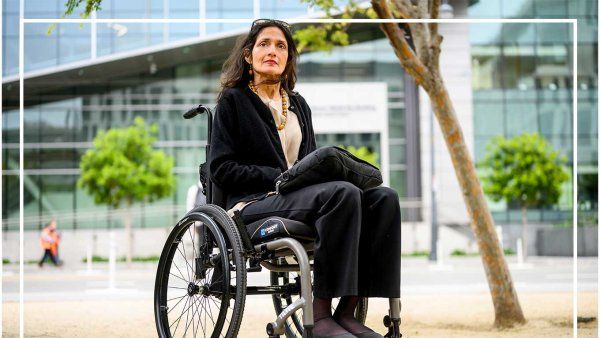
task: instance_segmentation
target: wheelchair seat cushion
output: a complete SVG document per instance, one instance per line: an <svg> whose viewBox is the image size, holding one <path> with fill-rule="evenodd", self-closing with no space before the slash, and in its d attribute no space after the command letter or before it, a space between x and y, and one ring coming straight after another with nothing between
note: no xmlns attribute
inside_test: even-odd
<svg viewBox="0 0 600 338"><path fill-rule="evenodd" d="M290 237L302 241L311 241L315 239L316 230L302 222L274 216L270 216L251 223L246 225L246 227L252 243L256 245L271 240L278 238Z"/></svg>

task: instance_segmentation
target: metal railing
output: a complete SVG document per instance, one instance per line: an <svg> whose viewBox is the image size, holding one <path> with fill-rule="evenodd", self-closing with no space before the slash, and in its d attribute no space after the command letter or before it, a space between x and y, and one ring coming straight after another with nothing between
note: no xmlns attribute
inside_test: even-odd
<svg viewBox="0 0 600 338"><path fill-rule="evenodd" d="M40 230L46 223L52 219L56 219L58 224L59 229L67 230L82 229L102 229L123 228L122 222L128 210L124 208L116 209L98 208L64 212L59 212L25 216L23 220L25 230ZM133 228L156 227L168 227L174 225L178 219L186 213L186 208L184 204L179 205L150 206L136 205L131 208L131 217ZM19 217L12 217L2 220L3 231L19 231ZM160 218L171 220L165 224L156 225L157 222L152 221Z"/></svg>

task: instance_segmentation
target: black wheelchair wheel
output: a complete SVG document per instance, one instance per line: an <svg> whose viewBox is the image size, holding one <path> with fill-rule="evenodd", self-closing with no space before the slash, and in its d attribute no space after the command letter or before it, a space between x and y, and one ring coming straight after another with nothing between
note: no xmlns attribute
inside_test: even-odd
<svg viewBox="0 0 600 338"><path fill-rule="evenodd" d="M286 307L294 302L299 297L300 283L299 274L296 272L270 272L271 285L276 286L290 285L295 287L291 287L295 292L288 294L277 294L272 296L274 306L276 314L279 315ZM302 316L303 312L301 308L288 318L285 324L285 333L287 338L293 338L302 337L304 330L302 324ZM365 323L368 309L368 298L361 298L358 303L355 313L355 317L363 324ZM332 301L332 314L335 310L340 298L334 298ZM284 258L280 258L279 261L285 263ZM298 264L294 260L291 264ZM288 258L286 259L293 260L292 258Z"/></svg>
<svg viewBox="0 0 600 338"><path fill-rule="evenodd" d="M246 277L245 262L240 238L235 226L224 210L214 205L205 205L195 209L184 217L171 232L163 249L159 263L155 284L154 305L155 319L158 335L162 337L198 337L224 338L236 337L240 326L244 309L246 290Z"/></svg>

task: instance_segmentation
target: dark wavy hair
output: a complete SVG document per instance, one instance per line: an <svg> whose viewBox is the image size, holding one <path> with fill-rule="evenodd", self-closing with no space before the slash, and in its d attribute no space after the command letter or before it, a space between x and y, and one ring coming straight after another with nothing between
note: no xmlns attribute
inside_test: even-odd
<svg viewBox="0 0 600 338"><path fill-rule="evenodd" d="M297 78L297 60L299 54L295 43L293 39L289 24L278 20L260 19L254 22L248 34L239 38L231 53L223 65L221 77L221 89L217 100L220 98L226 88L242 87L248 85L252 78L249 73L250 65L245 61L245 57L252 54L252 50L259 34L264 28L271 27L278 27L283 33L287 42L288 50L288 57L286 66L279 80L282 87L289 95L294 95L293 91Z"/></svg>

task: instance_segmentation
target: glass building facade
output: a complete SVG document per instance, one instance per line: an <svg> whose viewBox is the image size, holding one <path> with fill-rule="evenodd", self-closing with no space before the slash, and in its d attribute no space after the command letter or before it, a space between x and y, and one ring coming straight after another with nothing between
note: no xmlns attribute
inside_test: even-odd
<svg viewBox="0 0 600 338"><path fill-rule="evenodd" d="M176 193L156 203L135 205L134 225L140 227L169 227L183 214L187 188L197 180L197 165L203 162L206 139L206 120L202 117L191 122L181 119L182 112L200 103L214 105L221 66L228 54L216 51L208 60L183 62L173 66L152 68L138 74L110 74L108 81L86 83L57 92L26 93L25 126L25 174L24 179L25 229L36 229L51 217L59 217L62 229L121 227L120 218L115 211L94 204L92 198L75 186L79 176L79 160L99 130L128 126L136 115L159 125L159 139L156 146L175 158ZM572 163L572 63L571 32L567 24L479 24L470 31L473 97L474 135L475 160L481 159L487 142L496 135L513 136L526 131L538 131ZM181 53L186 53L186 43L198 43L197 39L214 40L235 30L244 31L248 24L60 24L48 35L49 24L27 24L25 31L25 72L33 74L91 62L100 63L127 57L133 53L145 53L147 63L152 64L152 48L181 44ZM332 53L318 52L301 54L299 68L299 82L351 82L382 81L388 84L390 184L404 200L420 202L420 189L410 191L409 170L418 171L420 158L411 162L407 157L407 134L412 128L406 118L406 79L395 55L377 24L360 24L351 33L352 45L333 49ZM579 19L579 126L579 192L581 219L587 219L597 211L597 2L588 0L471 0L467 15L474 18L526 17ZM119 1L104 0L97 18L203 18L300 17L310 13L307 5L297 0L222 1L146 0ZM18 230L18 174L19 136L18 100L7 99L19 86L3 84L3 226L5 230ZM14 82L18 69L18 0L3 0L3 75ZM560 206L529 212L531 221L559 223L570 219L572 183L565 186ZM368 145L377 150L381 141L378 134L317 134L318 145ZM26 0L25 18L59 18L63 11L63 0ZM500 223L521 221L519 211L503 204L492 204L494 218ZM408 217L413 221L421 220L420 211ZM412 213L403 208L404 219Z"/></svg>
<svg viewBox="0 0 600 338"><path fill-rule="evenodd" d="M34 71L115 54L179 41L200 36L209 37L214 34L244 28L246 24L225 24L221 23L207 24L180 23L160 24L133 23L121 24L106 23L88 24L57 24L49 35L50 25L45 23L25 24L25 72ZM161 18L182 19L197 18L220 19L243 19L252 18L256 12L258 17L295 17L307 15L308 5L296 0L262 0L258 1L214 0L130 0L126 1L110 0L102 0L101 10L97 12L97 18L132 19L154 19ZM3 56L3 75L8 76L18 74L19 0L3 0L3 37L4 41ZM51 18L61 18L64 12L66 0L26 0L24 17L32 19ZM78 7L71 17L76 18L83 9Z"/></svg>
<svg viewBox="0 0 600 338"><path fill-rule="evenodd" d="M28 104L25 110L24 188L25 230L36 229L49 218L58 217L62 229L108 228L122 226L117 211L94 205L93 199L79 188L76 183L80 175L79 161L99 130L130 125L136 116L140 116L150 123L157 123L159 127L157 147L175 158L176 191L172 196L151 204L138 204L134 206L134 227L165 227L173 225L184 213L187 188L197 181L197 166L204 161L204 148L207 138L206 119L201 117L191 121L182 119L183 112L201 103L213 106L217 95L221 66L228 54L213 55L208 61L184 63L152 72L130 76L112 76L109 81L71 88L57 93L26 94ZM304 53L300 58L299 71L299 83L318 82L350 82L383 81L388 85L390 168L390 183L402 196L406 197L406 175L404 107L404 76L395 56L377 25L364 25L350 35L355 43L349 46L336 48L331 52ZM14 193L18 191L18 102L5 100L3 118L3 195L3 225L6 230L18 230L18 199ZM365 145L379 150L380 134L319 134L317 138L319 145ZM26 37L47 33L41 30ZM63 59L59 57L52 62L61 63ZM118 47L109 53L119 53ZM31 59L27 64L35 64ZM162 24L156 30L161 31Z"/></svg>
<svg viewBox="0 0 600 338"><path fill-rule="evenodd" d="M470 36L471 42L475 160L482 160L486 146L494 136L514 137L526 132L538 132L568 160L569 171L573 166L573 32L571 24L555 23L481 24L471 26ZM578 136L578 205L581 224L596 224L598 171L597 88L598 80L597 55L597 1L583 0L568 1L558 0L481 0L469 7L469 16L476 18L498 18L500 13L503 18L574 18L578 20ZM528 212L529 221L555 223L570 222L572 218L572 204L573 182L563 185L563 194L558 206L542 208ZM520 222L520 212L517 207L491 203L495 221L503 223Z"/></svg>

